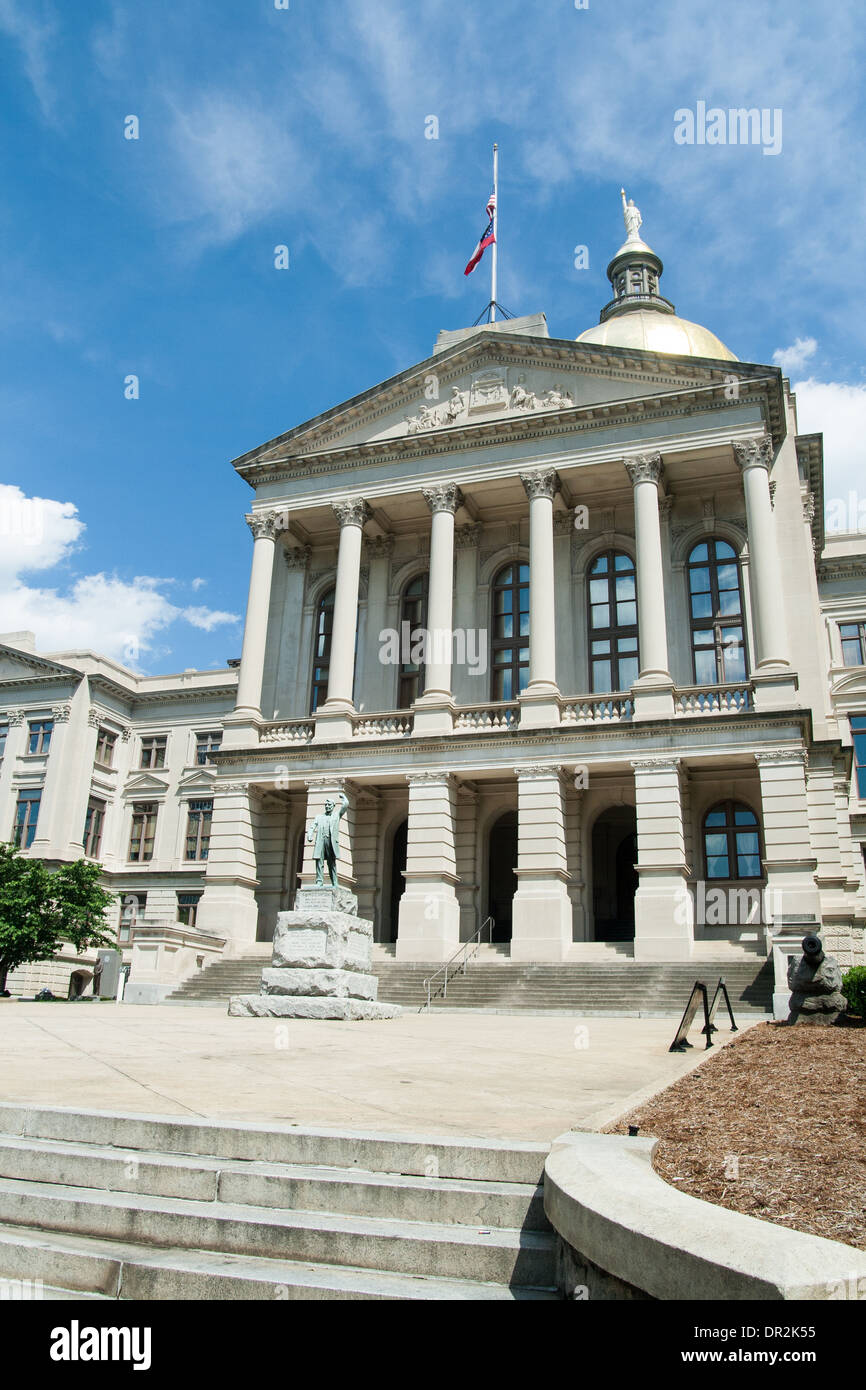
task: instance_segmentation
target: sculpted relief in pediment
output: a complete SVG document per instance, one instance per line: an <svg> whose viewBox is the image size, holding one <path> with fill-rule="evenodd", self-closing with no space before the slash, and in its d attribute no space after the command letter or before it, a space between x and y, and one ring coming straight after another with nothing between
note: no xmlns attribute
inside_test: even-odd
<svg viewBox="0 0 866 1390"><path fill-rule="evenodd" d="M557 383L545 390L530 389L526 373L489 368L474 375L467 388L453 387L447 400L439 400L438 383L434 375L428 384L429 404L422 404L416 414L405 416L405 433L416 434L453 425L468 423L495 415L500 416L515 412L523 413L568 408L575 404L572 394Z"/></svg>

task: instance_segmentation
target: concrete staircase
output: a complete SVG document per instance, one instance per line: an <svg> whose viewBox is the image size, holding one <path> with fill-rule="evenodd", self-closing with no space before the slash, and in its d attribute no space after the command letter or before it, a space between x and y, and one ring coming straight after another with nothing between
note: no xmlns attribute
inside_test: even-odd
<svg viewBox="0 0 866 1390"><path fill-rule="evenodd" d="M0 1104L0 1278L41 1280L46 1297L127 1299L436 1300L555 1299L555 1238L543 1213L541 1179L547 1146L527 1143L346 1133Z"/></svg>
<svg viewBox="0 0 866 1390"><path fill-rule="evenodd" d="M510 962L506 947L485 946L463 974L449 977L447 996L435 995L433 1008L605 1015L678 1016L683 1012L694 982L699 979L712 989L723 975L736 1014L751 1016L772 1011L772 967L760 953L743 949L720 950L716 959L702 955L690 962L655 964L640 963L611 947L603 959L591 958L559 964ZM216 1003L226 1001L232 993L258 993L265 959L258 955L219 961L183 983L166 1001L172 1003ZM378 998L384 1002L397 1003L412 1011L426 1003L424 980L440 968L438 964L400 962L379 946L374 952L372 967L379 980Z"/></svg>

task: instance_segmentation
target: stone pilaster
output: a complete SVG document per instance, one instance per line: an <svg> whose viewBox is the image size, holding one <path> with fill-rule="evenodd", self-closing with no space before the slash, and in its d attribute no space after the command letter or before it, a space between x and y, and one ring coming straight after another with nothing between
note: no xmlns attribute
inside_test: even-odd
<svg viewBox="0 0 866 1390"><path fill-rule="evenodd" d="M805 932L820 929L820 901L815 875L818 864L811 838L806 780L807 753L802 746L756 752L761 790L764 861L768 915L772 916L772 930L775 977L774 1012L777 1018L788 1017L787 963L791 954L800 954L800 943Z"/></svg>
<svg viewBox="0 0 866 1390"><path fill-rule="evenodd" d="M635 897L635 934L634 951L636 960L686 960L691 957L694 938L694 904L687 885L689 869L686 857L686 834L684 821L681 765L679 758L658 756L631 760L635 779L639 882Z"/></svg>
<svg viewBox="0 0 866 1390"><path fill-rule="evenodd" d="M518 863L516 872L518 884L513 903L511 958L515 960L563 960L571 947L573 936L572 906L567 886L569 880L566 845L563 770L558 766L528 765L515 769L518 782Z"/></svg>
<svg viewBox="0 0 866 1390"><path fill-rule="evenodd" d="M437 962L445 962L458 950L460 941L460 910L456 892L456 792L454 779L445 772L408 773L409 794L408 837L404 892L400 902L396 954L398 959Z"/></svg>
<svg viewBox="0 0 866 1390"><path fill-rule="evenodd" d="M227 939L225 951L228 956L241 954L248 945L257 940L259 911L256 893L259 884L256 841L259 815L252 790L247 783L216 782L214 789L214 803L209 852L205 873L204 890L197 914L196 929Z"/></svg>
<svg viewBox="0 0 866 1390"><path fill-rule="evenodd" d="M670 673L666 622L664 573L659 506L659 487L663 474L662 456L657 453L636 456L624 462L633 487L636 546L636 579L640 667L638 680L633 688L635 720L673 716L673 683Z"/></svg>

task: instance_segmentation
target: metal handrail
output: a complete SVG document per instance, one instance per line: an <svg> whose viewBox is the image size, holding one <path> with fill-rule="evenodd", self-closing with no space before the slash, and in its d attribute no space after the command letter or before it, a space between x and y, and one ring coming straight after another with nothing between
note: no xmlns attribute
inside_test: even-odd
<svg viewBox="0 0 866 1390"><path fill-rule="evenodd" d="M488 929L488 939L492 944L492 933L495 923L492 916L488 916L469 940L463 944L451 959L430 977L424 980L426 991L426 1003L420 1011L428 1011L431 1006L432 986L439 976L444 975L442 998L447 997L447 985L450 972L456 974L458 969L465 975L469 959L476 954L482 942L483 933ZM455 964L462 955L459 967Z"/></svg>

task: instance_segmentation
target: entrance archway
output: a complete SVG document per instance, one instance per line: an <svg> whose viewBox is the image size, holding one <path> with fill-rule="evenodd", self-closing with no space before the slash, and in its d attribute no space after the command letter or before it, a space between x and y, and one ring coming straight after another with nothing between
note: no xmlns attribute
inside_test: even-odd
<svg viewBox="0 0 866 1390"><path fill-rule="evenodd" d="M381 941L386 942L397 942L399 905L405 886L404 875L407 859L408 831L408 820L404 820L395 830L392 841L390 891L387 918L383 923Z"/></svg>
<svg viewBox="0 0 866 1390"><path fill-rule="evenodd" d="M493 942L510 942L512 935L512 903L517 884L515 875L518 859L518 817L516 811L509 811L497 819L489 832L488 857L488 899L486 913L494 918Z"/></svg>
<svg viewBox="0 0 866 1390"><path fill-rule="evenodd" d="M636 813L632 806L610 807L597 818L592 830L592 870L594 939L598 941L626 941L634 939L635 931L634 899L639 877L634 867L637 857Z"/></svg>

